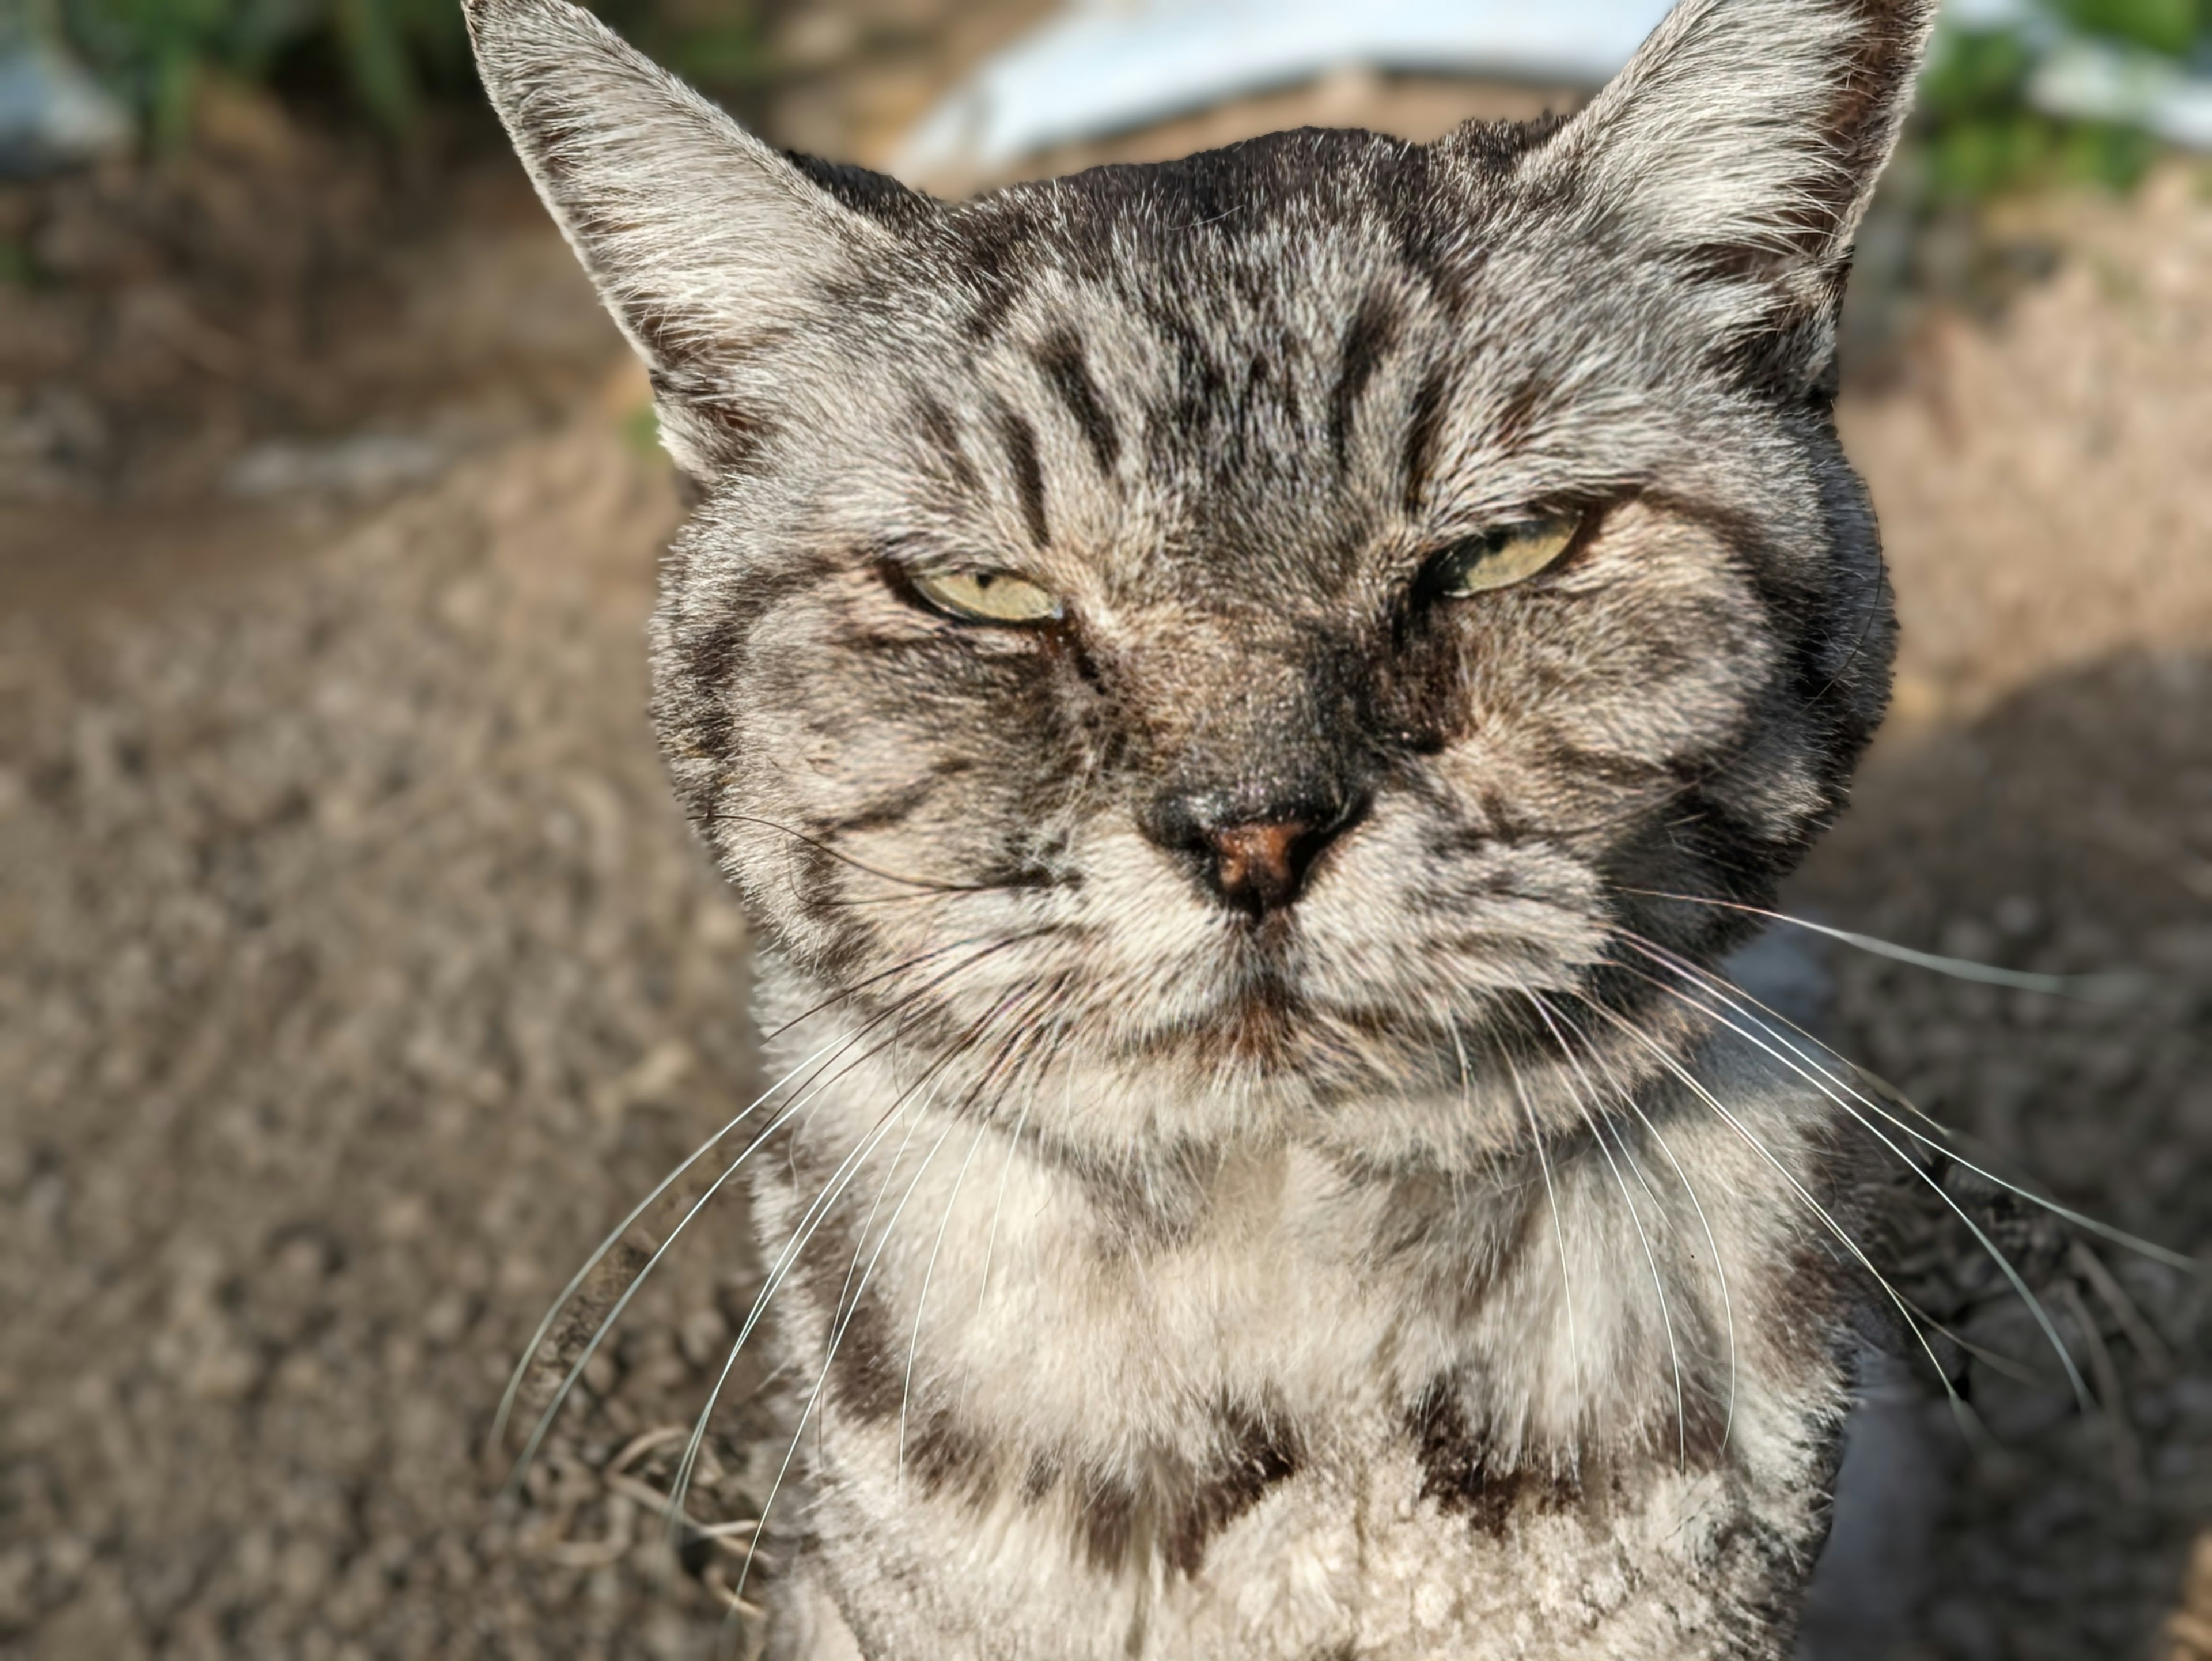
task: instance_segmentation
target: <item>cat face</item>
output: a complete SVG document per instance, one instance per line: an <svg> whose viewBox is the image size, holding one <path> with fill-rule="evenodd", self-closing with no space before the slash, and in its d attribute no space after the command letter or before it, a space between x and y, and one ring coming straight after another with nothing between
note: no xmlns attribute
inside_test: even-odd
<svg viewBox="0 0 2212 1661"><path fill-rule="evenodd" d="M1824 395L1848 237L1899 118L1920 9L1711 0L1680 9L1613 87L1569 122L1466 131L1431 147L1361 133L1292 132L1159 167L1108 168L947 208L872 175L775 156L566 7L484 0L472 15L490 84L554 208L653 370L670 447L706 495L671 559L656 629L656 713L678 785L706 842L796 979L978 1080L1001 1068L1081 1074L1060 1132L1103 1138L1196 1134L1224 1116L1379 1112L1379 1098L1431 1098L1419 1139L1495 1130L1502 1101L1557 1110L1572 1047L1630 1076L1650 1065L1613 1024L1691 1042L1638 959L1653 947L1707 962L1734 937L1728 913L1659 898L1672 892L1763 903L1838 801L1885 698L1892 629L1870 515L1837 446Z"/></svg>

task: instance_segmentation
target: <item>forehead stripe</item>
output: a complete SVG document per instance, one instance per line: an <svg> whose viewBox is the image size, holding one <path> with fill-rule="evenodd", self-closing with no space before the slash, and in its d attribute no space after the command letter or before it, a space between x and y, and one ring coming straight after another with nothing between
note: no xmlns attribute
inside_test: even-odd
<svg viewBox="0 0 2212 1661"><path fill-rule="evenodd" d="M1360 304L1346 332L1340 374L1330 402L1330 429L1332 446L1340 472L1346 466L1351 425L1359 400L1383 359L1396 345L1402 322L1396 307L1379 292L1370 291Z"/></svg>
<svg viewBox="0 0 2212 1661"><path fill-rule="evenodd" d="M1064 402L1091 447L1101 472L1111 477L1120 453L1120 437L1110 411L1106 408L1091 376L1081 341L1070 331L1054 334L1033 354L1048 384Z"/></svg>
<svg viewBox="0 0 2212 1661"><path fill-rule="evenodd" d="M1033 543L1042 549L1050 543L1043 481L1035 429L1027 419L1015 411L1002 411L1000 423L1029 534Z"/></svg>

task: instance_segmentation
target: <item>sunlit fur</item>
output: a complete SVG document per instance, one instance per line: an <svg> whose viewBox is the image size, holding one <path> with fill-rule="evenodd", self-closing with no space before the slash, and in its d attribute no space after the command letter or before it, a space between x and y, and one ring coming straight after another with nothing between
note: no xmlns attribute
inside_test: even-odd
<svg viewBox="0 0 2212 1661"><path fill-rule="evenodd" d="M1834 1229L1829 1101L1714 1022L1673 962L1710 965L1741 935L1741 912L1651 898L1670 891L1761 904L1832 813L1886 697L1892 628L1873 525L1826 403L1849 240L1901 119L1933 8L1928 0L1686 0L1611 88L1568 122L1468 129L1429 147L1359 132L1297 131L1158 167L1104 169L948 207L872 174L777 155L559 0L474 0L470 14L487 83L542 192L653 374L670 449L704 495L669 561L655 631L656 714L678 791L760 930L763 1023L785 1066L830 1046L787 1090L754 1187L799 1449L786 1498L799 1563L778 1581L781 1653L877 1657L1688 1657L1780 1654L1822 1514L1856 1289ZM1223 903L1164 824L1190 800L1255 813L1287 800L1343 806L1295 904L1255 916ZM1436 561L1474 536L1552 517L1582 526L1560 561L1523 583L1461 599L1438 592ZM980 626L926 604L913 572L1010 571L1061 602L1044 625Z"/></svg>

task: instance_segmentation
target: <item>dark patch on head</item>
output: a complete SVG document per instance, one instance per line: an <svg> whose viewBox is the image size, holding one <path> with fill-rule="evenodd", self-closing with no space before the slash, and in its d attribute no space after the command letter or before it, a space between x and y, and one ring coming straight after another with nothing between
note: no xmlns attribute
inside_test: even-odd
<svg viewBox="0 0 2212 1661"><path fill-rule="evenodd" d="M1103 403L1089 371L1081 342L1072 332L1058 332L1036 350L1034 356L1048 381L1068 409L1089 445L1102 474L1111 477L1120 456L1121 441L1114 419Z"/></svg>
<svg viewBox="0 0 2212 1661"><path fill-rule="evenodd" d="M817 837L827 841L839 835L888 829L905 822L938 792L939 779L947 773L965 770L946 767L933 768L931 776L904 785L845 815L815 820L810 827Z"/></svg>
<svg viewBox="0 0 2212 1661"><path fill-rule="evenodd" d="M1330 400L1329 430L1333 453L1340 472L1346 466L1351 430L1359 401L1386 356L1396 346L1404 322L1395 302L1379 291L1370 291L1356 313L1346 335L1339 374Z"/></svg>
<svg viewBox="0 0 2212 1661"><path fill-rule="evenodd" d="M1548 112L1528 121L1471 119L1438 142L1438 147L1477 170L1492 173L1503 172L1518 164L1523 158L1548 143L1571 119L1568 113Z"/></svg>
<svg viewBox="0 0 2212 1661"><path fill-rule="evenodd" d="M1041 1501L1051 1492L1061 1475L1061 1463L1053 1455L1040 1452L1032 1455L1025 1467L1019 1491L1021 1499L1026 1503L1033 1505Z"/></svg>
<svg viewBox="0 0 2212 1661"><path fill-rule="evenodd" d="M686 358L704 356L688 344L690 332L649 308L640 307L632 313L632 323L657 360L672 367L652 368L647 378L664 418L686 429L700 444L719 472L750 472L775 432L775 423L758 410L735 403L708 376L689 372L683 367ZM734 355L725 346L714 354L718 364Z"/></svg>
<svg viewBox="0 0 2212 1661"><path fill-rule="evenodd" d="M1045 490L1035 430L1026 418L1015 411L1001 411L1000 423L1027 529L1033 543L1040 548L1048 545L1050 538L1046 510Z"/></svg>
<svg viewBox="0 0 2212 1661"><path fill-rule="evenodd" d="M1188 1577L1198 1573L1211 1540L1255 1506L1271 1488L1297 1474L1304 1459L1299 1439L1290 1427L1240 1404L1231 1404L1223 1411L1224 1451L1218 1467L1202 1477L1164 1520L1162 1543L1163 1556L1168 1566Z"/></svg>
<svg viewBox="0 0 2212 1661"><path fill-rule="evenodd" d="M786 151L787 161L840 204L896 230L910 233L934 223L945 210L942 204L893 178L853 164L829 161L801 152Z"/></svg>

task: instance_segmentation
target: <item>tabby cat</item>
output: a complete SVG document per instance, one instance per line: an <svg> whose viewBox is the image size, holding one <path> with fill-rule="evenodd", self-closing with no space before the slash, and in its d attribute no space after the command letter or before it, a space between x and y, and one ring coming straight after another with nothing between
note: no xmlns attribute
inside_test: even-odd
<svg viewBox="0 0 2212 1661"><path fill-rule="evenodd" d="M1873 520L1832 422L1835 333L1853 234L1907 109L1934 0L1683 0L1612 85L1570 119L1467 126L1433 144L1313 129L942 203L861 169L775 152L562 0L470 0L483 76L536 184L652 375L665 441L701 499L668 559L653 635L656 719L678 793L757 928L761 1019L783 1080L754 1115L753 1192L791 1448L770 1653L877 1661L1782 1657L1818 1544L1870 1287L1850 1244L1856 1164L1828 1077L1713 972L1761 906L1834 813L1886 701L1893 630Z"/></svg>

